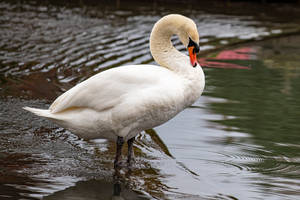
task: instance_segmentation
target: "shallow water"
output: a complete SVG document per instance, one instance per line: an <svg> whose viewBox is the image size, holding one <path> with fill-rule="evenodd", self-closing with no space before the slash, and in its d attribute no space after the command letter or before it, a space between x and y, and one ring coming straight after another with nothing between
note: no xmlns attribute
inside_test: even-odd
<svg viewBox="0 0 300 200"><path fill-rule="evenodd" d="M34 1L13 3L4 0L0 5L0 191L0 197L6 199L34 199L38 198L53 199L118 199L287 199L298 199L300 195L300 175L299 96L300 42L298 17L294 17L298 11L293 5L274 6L268 5L274 12L259 14L265 9L264 5L250 4L247 13L240 10L241 4L223 5L177 6L173 7L157 4L101 5L82 5L38 4ZM134 172L130 175L123 171L120 178L116 179L112 167L115 145L104 140L85 141L45 120L40 119L21 109L24 105L46 108L55 97L75 84L103 70L127 64L154 63L149 52L148 38L153 24L163 15L174 12L182 13L194 19L199 28L202 54L198 60L205 67L206 87L203 96L192 106L164 125L143 133L138 137L135 146L136 164ZM173 42L177 48L184 52L184 48L175 37Z"/></svg>

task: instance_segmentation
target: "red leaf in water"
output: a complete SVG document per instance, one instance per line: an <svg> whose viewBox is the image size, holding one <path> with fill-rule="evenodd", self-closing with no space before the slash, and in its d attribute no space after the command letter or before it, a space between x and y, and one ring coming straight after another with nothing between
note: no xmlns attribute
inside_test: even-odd
<svg viewBox="0 0 300 200"><path fill-rule="evenodd" d="M210 58L202 58L198 59L199 64L203 67L214 68L219 68L238 69L252 69L249 67L240 65L232 63L227 62L233 60L253 60L253 56L250 56L257 51L253 48L249 47L242 47L244 48L240 48L232 50L225 50L220 52L216 57Z"/></svg>
<svg viewBox="0 0 300 200"><path fill-rule="evenodd" d="M255 52L255 50L253 48L249 47L245 47L241 48L232 50L225 50L220 52L216 57L216 59L229 60L252 60L250 52L251 53Z"/></svg>
<svg viewBox="0 0 300 200"><path fill-rule="evenodd" d="M201 59L198 59L199 64L203 67L214 68L220 68L237 69L251 69L250 67L239 65L231 63L219 61L208 61L208 60L204 58L199 58Z"/></svg>

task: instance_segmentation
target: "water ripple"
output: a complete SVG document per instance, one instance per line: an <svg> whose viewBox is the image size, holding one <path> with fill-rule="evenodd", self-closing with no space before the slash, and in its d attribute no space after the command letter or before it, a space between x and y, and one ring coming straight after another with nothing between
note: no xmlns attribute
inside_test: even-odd
<svg viewBox="0 0 300 200"><path fill-rule="evenodd" d="M91 17L83 10L76 8L65 7L45 6L41 7L29 4L14 5L4 2L0 2L0 10L3 14L0 17L1 24L0 29L1 38L0 43L0 70L6 76L16 76L20 77L38 72L47 72L52 69L62 71L73 68L86 73L66 75L58 72L56 79L65 83L68 81L72 82L86 79L91 75L108 68L129 64L152 63L153 60L150 54L148 40L152 26L159 17L157 14L153 15L151 9L143 15L133 16L131 12L120 13L113 10L105 13L89 8L90 13L98 13L99 18ZM260 33L268 31L267 27L250 17L230 17L223 15L212 15L208 14L196 15L192 15L199 27L201 38L202 50L216 48L210 43L215 43L219 38L223 38L223 43L225 38L236 38L244 36L258 37ZM174 44L179 50L185 52L185 47L181 45L178 39L174 39ZM220 27L226 31L219 32ZM253 33L259 34L254 36Z"/></svg>

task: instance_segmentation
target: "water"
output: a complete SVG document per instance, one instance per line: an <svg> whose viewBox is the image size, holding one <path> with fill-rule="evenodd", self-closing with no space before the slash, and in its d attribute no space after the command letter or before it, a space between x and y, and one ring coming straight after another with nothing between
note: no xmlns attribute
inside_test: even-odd
<svg viewBox="0 0 300 200"><path fill-rule="evenodd" d="M172 6L158 3L140 3L93 5L72 4L62 5L58 2L50 4L41 4L34 1L17 2L1 1L0 6L0 175L0 199L100 199L239 199L300 199L300 175L299 96L300 43L298 9L292 5L226 4L176 5ZM163 15L176 12L184 14L194 19L199 28L201 40L201 63L206 73L206 87L203 96L192 106L164 125L142 133L135 144L136 168L132 174L122 173L122 178L114 179L112 166L115 150L115 145L104 140L85 141L45 120L40 119L21 109L24 105L45 108L60 94L79 82L103 70L127 64L154 63L149 52L148 38L153 24ZM175 37L173 42L179 50L186 52ZM246 11L240 8L249 7Z"/></svg>

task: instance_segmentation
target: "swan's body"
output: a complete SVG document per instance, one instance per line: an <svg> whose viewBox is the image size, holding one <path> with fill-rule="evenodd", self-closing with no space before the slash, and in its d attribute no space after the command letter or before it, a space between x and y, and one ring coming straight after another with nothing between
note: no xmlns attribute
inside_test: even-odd
<svg viewBox="0 0 300 200"><path fill-rule="evenodd" d="M80 137L88 139L103 138L114 140L121 138L125 141L135 137L141 131L155 127L167 121L199 98L204 88L204 73L199 65L193 67L188 56L181 53L174 48L170 39L173 34L177 34L183 43L190 46L189 39L198 43L199 38L196 26L192 20L180 15L167 15L156 23L152 31L150 39L150 49L154 59L162 66L150 65L132 65L124 66L108 70L95 75L72 88L57 98L53 103L48 110L37 109L26 107L25 109L38 115L49 119L61 126L70 130Z"/></svg>

